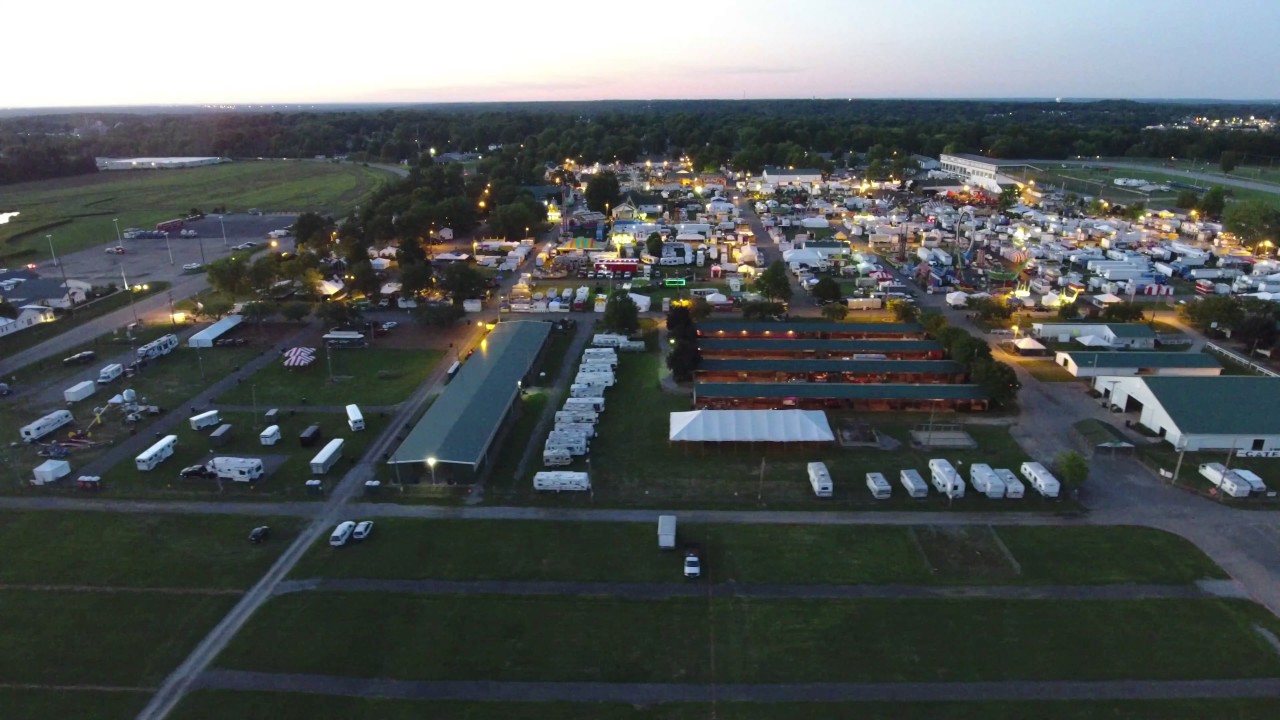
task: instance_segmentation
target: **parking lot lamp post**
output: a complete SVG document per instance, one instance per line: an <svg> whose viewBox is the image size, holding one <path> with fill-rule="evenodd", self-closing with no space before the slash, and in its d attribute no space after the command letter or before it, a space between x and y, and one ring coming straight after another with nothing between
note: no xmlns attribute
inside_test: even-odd
<svg viewBox="0 0 1280 720"><path fill-rule="evenodd" d="M136 311L136 306L134 305L135 293L128 283L123 264L122 262L120 267L121 271L122 280L125 291L130 293L130 307L132 311L135 323L138 322L138 317Z"/></svg>
<svg viewBox="0 0 1280 720"><path fill-rule="evenodd" d="M427 458L427 463L431 472L432 480L433 487L436 483L435 466L437 461L435 457L433 456Z"/></svg>
<svg viewBox="0 0 1280 720"><path fill-rule="evenodd" d="M227 238L225 228L224 215L219 215L219 218L224 245L224 249L228 248L227 247Z"/></svg>
<svg viewBox="0 0 1280 720"><path fill-rule="evenodd" d="M64 266L58 262L56 255L51 233L46 236L49 243L51 254L53 258L54 265L59 268L63 282L63 288L67 295L66 297L69 311L73 312L72 306L73 302L70 297L70 292Z"/></svg>
<svg viewBox="0 0 1280 720"><path fill-rule="evenodd" d="M200 252L201 258L201 264L203 265L207 264L205 256L205 252L203 248L203 240L202 236L198 236L197 238L199 245Z"/></svg>
<svg viewBox="0 0 1280 720"><path fill-rule="evenodd" d="M117 236L118 245L122 245L122 237L118 225L118 218L113 218L113 223Z"/></svg>
<svg viewBox="0 0 1280 720"><path fill-rule="evenodd" d="M168 235L168 233L166 230L165 235L166 247L168 254L171 266L175 265L170 242Z"/></svg>

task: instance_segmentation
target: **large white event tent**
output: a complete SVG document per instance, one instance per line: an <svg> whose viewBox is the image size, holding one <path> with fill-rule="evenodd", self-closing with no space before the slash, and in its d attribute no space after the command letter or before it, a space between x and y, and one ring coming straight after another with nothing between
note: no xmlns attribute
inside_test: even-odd
<svg viewBox="0 0 1280 720"><path fill-rule="evenodd" d="M670 413L669 440L673 442L832 442L834 437L824 412L804 410L699 410L695 411Z"/></svg>

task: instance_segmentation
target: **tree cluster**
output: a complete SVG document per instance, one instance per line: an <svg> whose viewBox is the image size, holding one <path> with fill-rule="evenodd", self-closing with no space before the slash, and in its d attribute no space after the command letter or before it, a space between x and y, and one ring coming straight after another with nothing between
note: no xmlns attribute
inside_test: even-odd
<svg viewBox="0 0 1280 720"><path fill-rule="evenodd" d="M672 306L668 313L666 320L668 335L671 345L666 361L674 380L678 382L687 382L692 380L702 358L697 347L697 337L696 324L689 306L681 304Z"/></svg>
<svg viewBox="0 0 1280 720"><path fill-rule="evenodd" d="M1020 385L1015 372L1011 367L994 359L989 345L982 339L975 337L965 330L946 324L945 317L938 313L931 313L921 320L927 331L945 347L949 357L964 366L971 382L979 386L988 397L993 408L1009 407L1015 402Z"/></svg>

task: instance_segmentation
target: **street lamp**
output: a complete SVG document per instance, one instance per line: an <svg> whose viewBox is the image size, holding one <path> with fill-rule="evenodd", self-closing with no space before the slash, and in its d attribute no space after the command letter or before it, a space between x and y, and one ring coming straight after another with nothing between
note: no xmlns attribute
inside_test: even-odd
<svg viewBox="0 0 1280 720"><path fill-rule="evenodd" d="M63 281L63 288L66 293L67 302L69 308L72 303L70 297L70 289L68 285L65 271L65 267L60 264L57 259L52 238L52 234L47 234L46 237L48 241L52 258L53 258L53 264L60 269L61 276Z"/></svg>
<svg viewBox="0 0 1280 720"><path fill-rule="evenodd" d="M219 218L224 245L224 250L227 246L227 238L225 228L224 215L219 215Z"/></svg>
<svg viewBox="0 0 1280 720"><path fill-rule="evenodd" d="M432 477L432 484L436 485L435 466L437 461L435 457L433 456L427 458L427 463L430 469Z"/></svg>
<svg viewBox="0 0 1280 720"><path fill-rule="evenodd" d="M118 225L118 218L113 218L113 222L117 236L118 245L122 243L122 239L120 231Z"/></svg>

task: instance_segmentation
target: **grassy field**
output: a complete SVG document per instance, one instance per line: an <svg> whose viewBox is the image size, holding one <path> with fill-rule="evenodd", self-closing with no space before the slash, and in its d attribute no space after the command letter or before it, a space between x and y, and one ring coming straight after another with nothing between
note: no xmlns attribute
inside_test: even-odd
<svg viewBox="0 0 1280 720"><path fill-rule="evenodd" d="M131 293L123 291L95 300L89 304L78 307L73 314L61 314L56 322L42 323L0 340L0 357L8 357L57 336L91 320L129 305L131 303L169 289L170 283L161 281L147 284L147 289Z"/></svg>
<svg viewBox="0 0 1280 720"><path fill-rule="evenodd" d="M0 641L0 683L111 685L132 687L157 684L236 602L236 595L148 593L56 592L32 590L0 590L0 611L8 626L22 631L6 633Z"/></svg>
<svg viewBox="0 0 1280 720"><path fill-rule="evenodd" d="M1020 360L1016 363L1034 378L1041 382L1051 383L1072 382L1078 380L1064 368L1054 363L1052 359L1038 360Z"/></svg>
<svg viewBox="0 0 1280 720"><path fill-rule="evenodd" d="M220 420L234 426L233 437L226 446L214 450L207 439L208 431L193 431L185 421L174 430L179 439L174 455L153 471L138 471L131 456L110 470L103 481L109 484L105 492L114 497L180 498L193 499L259 499L263 500L314 499L319 497L306 493L303 483L314 476L308 463L328 440L338 436L345 439L341 460L323 479L329 487L361 456L386 426L388 420L384 415L365 412L366 431L352 433L347 427L345 413L285 413L279 421L283 438L275 446L263 447L257 436L266 423L247 412L220 413ZM177 474L185 466L206 462L214 456L261 457L268 466L268 474L263 480L253 483L218 482L212 479L181 479ZM299 447L297 434L314 422L321 426L324 440L314 447ZM271 471L273 457L285 459Z"/></svg>
<svg viewBox="0 0 1280 720"><path fill-rule="evenodd" d="M1178 536L1138 527L965 527L944 529L870 526L713 525L681 523L680 541L701 543L705 557L709 581L759 584L1098 584L1127 582L1181 584L1225 576L1200 550ZM367 548L335 550L319 541L295 568L293 577L468 580L475 579L623 582L675 582L679 580L679 556L657 550L655 523L610 524L583 522L425 520L388 518L378 520L377 539ZM999 574L982 574L984 555L996 554ZM936 542L956 551L949 554L934 553L929 531L936 533ZM1021 568L1020 574L1004 555L1005 549Z"/></svg>
<svg viewBox="0 0 1280 720"><path fill-rule="evenodd" d="M810 720L931 720L1028 720L1205 720L1209 718L1236 720L1270 720L1280 714L1280 699L1223 700L923 703L824 703L786 704L752 703L681 704L634 706L617 704L488 702L482 703L412 701L296 694L201 690L188 695L171 716L175 720L221 720L229 716L247 720L309 720L329 716L358 720L419 720L424 717L457 720L705 720L794 720L801 717Z"/></svg>
<svg viewBox="0 0 1280 720"><path fill-rule="evenodd" d="M1067 191L1089 195L1124 204L1143 202L1150 206L1171 207L1179 190L1175 184L1168 193L1154 193L1149 196L1142 193L1116 186L1112 180L1119 178L1133 178L1149 180L1156 183L1182 183L1205 187L1222 186L1233 200L1259 199L1274 204L1280 204L1280 194L1231 186L1211 181L1202 181L1168 174L1156 169L1147 170L1124 168L1101 169L1108 164L1104 161L1098 161L1096 169L1073 166L1064 168L1053 166L1046 173L1033 173L1028 175L1042 185L1051 184L1057 187L1066 187Z"/></svg>
<svg viewBox="0 0 1280 720"><path fill-rule="evenodd" d="M147 227L184 214L194 207L207 211L216 206L226 206L230 212L244 212L253 206L268 211L328 211L340 216L367 197L380 185L393 179L386 172L356 165L305 161L243 161L215 166L161 171L107 172L84 176L6 186L1 211L21 213L0 228L0 259L20 256L38 247L46 232L56 232L60 252L68 253L116 238L112 219L118 219L120 227Z"/></svg>
<svg viewBox="0 0 1280 720"><path fill-rule="evenodd" d="M905 445L895 451L831 446L794 448L735 446L731 448L668 443L669 412L690 410L690 397L663 393L658 386L661 357L655 353L621 355L616 384L606 392L606 407L591 446L590 467L583 458L567 469L592 471L593 497L534 496L531 486L532 467L523 478L494 477L489 492L496 500L650 506L713 505L815 508L947 508L945 497L911 501L899 487L891 501L874 501L865 487L865 472L882 472L896 481L899 470L909 467L925 472L929 458L942 457L965 464L980 462L1011 469L1028 458L1002 425L971 425L966 428L980 446L975 450L920 451L908 447L910 429L928 420L928 414L880 413L873 414L827 413L833 428L846 419L861 420ZM968 497L953 503L959 509L1039 509L1064 507L1030 496L1018 501L989 501L980 497ZM820 500L814 498L807 481L806 464L812 461L826 461L835 482L835 498ZM938 422L954 422L957 416L939 414Z"/></svg>
<svg viewBox="0 0 1280 720"><path fill-rule="evenodd" d="M135 330L132 342L123 328L99 336L51 358L22 367L11 374L17 377L17 385L25 386L62 381L73 376L96 370L107 363L110 359L175 330L171 324L144 324ZM62 359L81 352L90 350L97 353L96 364L67 366L61 363Z"/></svg>
<svg viewBox="0 0 1280 720"><path fill-rule="evenodd" d="M273 362L218 398L218 403L249 405L255 393L259 406L311 404L316 405L343 405L354 402L364 405L393 405L404 401L425 379L443 356L443 352L435 350L399 350L370 348L358 350L334 350L331 354L333 375L337 382L331 382L323 347L316 362L305 368L286 368L282 362Z"/></svg>
<svg viewBox="0 0 1280 720"><path fill-rule="evenodd" d="M0 689L0 707L5 708L6 717L16 720L48 720L60 718L75 718L79 720L118 720L135 716L143 709L151 694L148 690L109 691L97 690L76 690L68 688L42 689L8 687Z"/></svg>
<svg viewBox="0 0 1280 720"><path fill-rule="evenodd" d="M255 614L219 658L218 666L269 672L295 672L403 679L640 682L969 682L1011 680L1202 679L1275 676L1280 670L1280 656L1254 629L1255 624L1277 630L1280 623L1263 608L1246 602L1218 600L1078 601L931 600L769 601L735 599L646 601L594 598L449 596L348 593L305 593L274 598Z"/></svg>
<svg viewBox="0 0 1280 720"><path fill-rule="evenodd" d="M75 418L75 427L86 430L97 445L86 449L74 450L69 458L74 473L116 443L131 436L120 412L113 408L102 414L101 424L95 423L94 407L104 407L108 398L128 388L136 390L140 402L157 405L166 411L181 406L215 380L228 374L254 356L257 351L240 348L222 348L200 351L181 346L169 355L145 367L142 373L132 378L117 380L114 384L98 390L97 394L69 408ZM0 479L0 492L30 491L31 468L41 463L36 446L16 443L0 445ZM65 408L66 404L58 398L41 402L29 399L0 405L0 427L13 428L13 438L17 436L16 429L55 409ZM147 433L150 423L144 421L136 432ZM67 432L59 431L58 437L65 438ZM60 364L54 372L62 372Z"/></svg>
<svg viewBox="0 0 1280 720"><path fill-rule="evenodd" d="M0 512L0 544L12 548L24 547L23 552L10 552L0 568L0 585L67 585L100 587L245 589L260 577L297 533L303 522L295 518L204 515L127 515L92 512L47 512L34 513ZM247 543L249 531L260 524L272 526L272 538L262 545Z"/></svg>

